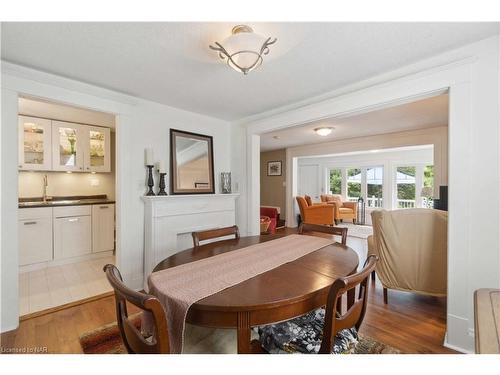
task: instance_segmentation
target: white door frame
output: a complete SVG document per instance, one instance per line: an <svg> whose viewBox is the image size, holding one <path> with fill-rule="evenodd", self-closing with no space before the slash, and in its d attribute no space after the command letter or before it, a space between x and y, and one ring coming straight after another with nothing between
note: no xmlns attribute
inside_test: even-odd
<svg viewBox="0 0 500 375"><path fill-rule="evenodd" d="M2 240L1 244L2 256L1 268L2 280L0 332L4 332L17 328L19 321L19 308L18 275L19 271L17 227L18 215L18 138L17 125L19 96L28 96L113 114L116 116L115 161L116 256L115 260L118 267L128 270L127 259L123 252L127 230L124 225L127 188L131 183L127 181L125 172L129 164L126 152L122 153L122 145L126 145L128 134L132 127L131 110L133 103L123 95L49 74L2 62L2 131L1 136L2 163L1 176L2 220L1 224Z"/></svg>
<svg viewBox="0 0 500 375"><path fill-rule="evenodd" d="M335 96L330 99L273 115L246 123L248 135L256 142L260 134L327 118L346 116L431 96L448 91L450 100L449 111L449 190L449 251L447 335L446 345L466 351L473 350L473 340L470 333L472 323L471 316L471 303L464 302L473 297L463 279L467 272L468 267L470 239L469 226L469 207L474 198L469 189L469 181L463 177L469 175L470 164L466 150L470 149L471 143L469 135L471 127L471 100L476 59L471 56L451 63L443 63L442 58L439 65L408 74L400 78L382 80L379 84L369 86L347 94ZM287 149L287 180L286 184L288 223L294 222L292 205L296 182L294 164L298 156L303 156L300 148ZM249 201L257 206L249 206L248 215L249 223L258 222L257 210L260 199L260 190L248 185ZM249 165L259 164L259 149L254 147L247 149L247 160ZM306 156L328 154L325 148L317 144L312 155L309 147ZM357 151L356 150L336 150L336 152ZM401 77L400 70L396 76ZM477 51L471 51L472 56Z"/></svg>

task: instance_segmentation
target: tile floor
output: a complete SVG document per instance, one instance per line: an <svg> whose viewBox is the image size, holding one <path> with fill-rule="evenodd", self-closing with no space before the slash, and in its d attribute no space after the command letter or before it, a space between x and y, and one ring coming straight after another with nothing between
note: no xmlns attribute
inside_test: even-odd
<svg viewBox="0 0 500 375"><path fill-rule="evenodd" d="M111 291L111 287L107 281L102 270L103 266L108 263L114 263L114 256L109 256L76 263L61 265L19 274L20 312L21 316L42 310L58 306Z"/></svg>

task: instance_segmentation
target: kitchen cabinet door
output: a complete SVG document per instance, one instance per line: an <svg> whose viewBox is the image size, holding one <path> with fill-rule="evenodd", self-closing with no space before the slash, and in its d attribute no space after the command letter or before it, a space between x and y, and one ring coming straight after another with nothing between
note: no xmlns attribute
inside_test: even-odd
<svg viewBox="0 0 500 375"><path fill-rule="evenodd" d="M92 247L91 240L91 216L75 216L71 217L62 217L54 219L54 260L63 259L92 253L91 252Z"/></svg>
<svg viewBox="0 0 500 375"><path fill-rule="evenodd" d="M85 144L84 151L84 170L87 172L111 172L110 145L110 129L101 127L85 126L84 129L84 140Z"/></svg>
<svg viewBox="0 0 500 375"><path fill-rule="evenodd" d="M86 126L72 123L57 121L52 121L52 169L56 171L73 171L84 172L84 156L85 148L84 139L85 133L83 129Z"/></svg>
<svg viewBox="0 0 500 375"><path fill-rule="evenodd" d="M109 251L114 249L114 237L115 223L114 204L101 204L97 205L93 205L92 208L92 249L93 252Z"/></svg>
<svg viewBox="0 0 500 375"><path fill-rule="evenodd" d="M28 208L20 210L18 225L19 251L19 265L21 266L50 261L53 259L52 215L52 208Z"/></svg>
<svg viewBox="0 0 500 375"><path fill-rule="evenodd" d="M18 166L20 170L50 170L52 167L51 143L52 121L50 120L26 116L18 116L19 140L19 147Z"/></svg>

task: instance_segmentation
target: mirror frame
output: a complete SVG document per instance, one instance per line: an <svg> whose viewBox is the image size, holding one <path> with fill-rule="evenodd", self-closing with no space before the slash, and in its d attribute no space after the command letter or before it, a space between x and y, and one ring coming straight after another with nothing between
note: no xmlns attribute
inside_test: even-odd
<svg viewBox="0 0 500 375"><path fill-rule="evenodd" d="M213 136L205 135L174 129L170 129L170 188L172 196L173 195L202 194L214 194L215 191L213 147ZM209 179L210 188L202 189L181 189L177 188L177 172L176 147L176 136L180 136L197 139L208 142Z"/></svg>

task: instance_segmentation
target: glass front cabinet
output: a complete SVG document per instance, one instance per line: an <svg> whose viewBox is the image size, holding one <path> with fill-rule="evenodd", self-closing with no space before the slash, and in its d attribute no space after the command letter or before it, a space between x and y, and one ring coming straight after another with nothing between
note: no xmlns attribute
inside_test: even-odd
<svg viewBox="0 0 500 375"><path fill-rule="evenodd" d="M110 129L106 128L66 122L23 116L19 116L19 170L71 171L78 172L110 172Z"/></svg>
<svg viewBox="0 0 500 375"><path fill-rule="evenodd" d="M51 120L37 118L25 116L19 116L18 120L19 132L19 154L18 161L20 170L50 170L52 166L51 149Z"/></svg>
<svg viewBox="0 0 500 375"><path fill-rule="evenodd" d="M84 169L88 172L110 172L110 130L109 128L86 126L84 128L84 142L86 146L84 156Z"/></svg>
<svg viewBox="0 0 500 375"><path fill-rule="evenodd" d="M84 159L83 155L84 151L84 144L83 140L84 136L84 132L82 126L78 124L58 121L52 121L52 166L54 171L84 171Z"/></svg>

